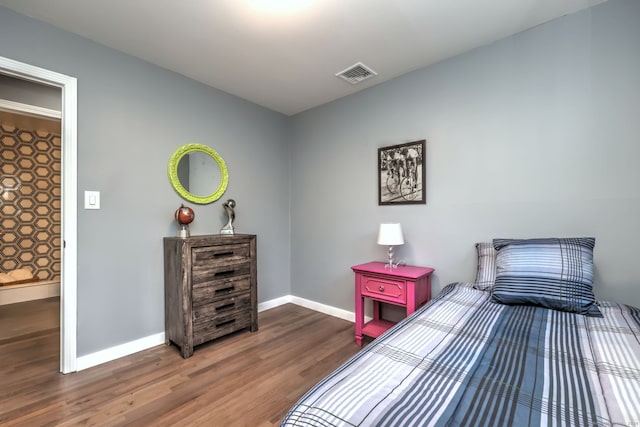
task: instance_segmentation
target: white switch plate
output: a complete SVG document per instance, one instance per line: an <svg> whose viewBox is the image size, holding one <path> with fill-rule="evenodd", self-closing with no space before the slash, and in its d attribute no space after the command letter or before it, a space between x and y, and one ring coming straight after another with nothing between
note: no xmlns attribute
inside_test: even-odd
<svg viewBox="0 0 640 427"><path fill-rule="evenodd" d="M84 194L84 208L87 209L100 209L100 192L98 191L85 191Z"/></svg>

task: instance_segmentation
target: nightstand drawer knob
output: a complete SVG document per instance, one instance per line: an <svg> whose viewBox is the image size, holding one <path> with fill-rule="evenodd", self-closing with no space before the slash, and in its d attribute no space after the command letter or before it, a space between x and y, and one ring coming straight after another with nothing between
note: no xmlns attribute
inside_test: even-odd
<svg viewBox="0 0 640 427"><path fill-rule="evenodd" d="M379 286L379 290L380 292L384 292L385 289L384 286L380 285L382 286Z"/></svg>

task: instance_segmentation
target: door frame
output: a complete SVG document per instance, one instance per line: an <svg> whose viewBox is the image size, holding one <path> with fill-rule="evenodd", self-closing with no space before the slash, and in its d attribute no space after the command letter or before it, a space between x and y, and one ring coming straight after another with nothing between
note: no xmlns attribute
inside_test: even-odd
<svg viewBox="0 0 640 427"><path fill-rule="evenodd" d="M77 78L69 76L0 56L0 73L25 80L61 88L62 92L61 125L62 146L61 173L61 206L62 238L63 246L61 254L60 313L60 372L66 374L77 370Z"/></svg>

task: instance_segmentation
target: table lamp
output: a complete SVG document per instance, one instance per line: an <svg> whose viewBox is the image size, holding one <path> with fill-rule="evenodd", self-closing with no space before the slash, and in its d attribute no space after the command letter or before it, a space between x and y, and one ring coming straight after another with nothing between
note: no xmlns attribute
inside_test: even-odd
<svg viewBox="0 0 640 427"><path fill-rule="evenodd" d="M393 260L393 246L405 244L402 231L401 224L397 223L382 223L379 227L378 238L377 243L380 245L388 245L388 264L384 265L390 269L397 268L398 263L394 265Z"/></svg>

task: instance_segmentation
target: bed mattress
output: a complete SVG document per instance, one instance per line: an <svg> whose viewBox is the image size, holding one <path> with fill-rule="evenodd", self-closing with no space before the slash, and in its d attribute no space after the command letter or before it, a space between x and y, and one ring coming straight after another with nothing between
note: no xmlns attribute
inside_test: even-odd
<svg viewBox="0 0 640 427"><path fill-rule="evenodd" d="M488 291L476 289L470 284L456 283L447 286L434 300L371 343L307 392L283 419L282 426L544 426L554 425L603 426L640 426L640 309L611 302L599 302L602 318L525 305L511 306L492 302Z"/></svg>

